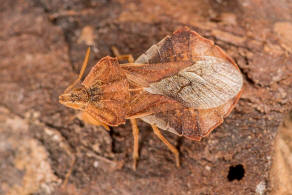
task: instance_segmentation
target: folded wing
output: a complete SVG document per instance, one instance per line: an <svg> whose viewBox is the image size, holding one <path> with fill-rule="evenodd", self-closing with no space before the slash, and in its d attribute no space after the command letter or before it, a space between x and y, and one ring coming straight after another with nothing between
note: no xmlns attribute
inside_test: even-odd
<svg viewBox="0 0 292 195"><path fill-rule="evenodd" d="M165 96L177 101L189 108L204 109L215 108L225 103L237 95L241 90L243 81L240 71L234 62L218 47L212 42L202 37L193 31L184 28L177 31L171 36L165 38L157 44L154 45L137 59L134 64L128 64L121 67L125 72L128 79L138 85L142 86L144 90L152 94L157 94Z"/></svg>
<svg viewBox="0 0 292 195"><path fill-rule="evenodd" d="M148 123L156 125L160 128L195 140L199 140L203 137L207 135L215 128L222 123L224 118L229 114L240 97L243 81L242 76L239 69L232 59L227 56L223 50L218 47L211 41L204 38L187 28L182 28L153 46L143 54L133 63L121 66L132 86L143 88L143 91L133 92L131 103L132 107L127 117L130 118L140 118Z"/></svg>

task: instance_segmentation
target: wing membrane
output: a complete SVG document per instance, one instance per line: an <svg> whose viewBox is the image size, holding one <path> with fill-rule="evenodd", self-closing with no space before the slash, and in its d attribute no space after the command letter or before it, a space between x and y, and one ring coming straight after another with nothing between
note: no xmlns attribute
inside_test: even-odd
<svg viewBox="0 0 292 195"><path fill-rule="evenodd" d="M166 130L179 135L187 137L191 139L199 141L203 137L207 136L210 132L222 123L224 118L229 114L238 100L238 98L233 98L227 102L227 103L216 108L208 109L196 109L198 110L186 108L174 110L165 111L165 112L156 113L140 118L147 123L155 125L161 129Z"/></svg>
<svg viewBox="0 0 292 195"><path fill-rule="evenodd" d="M128 79L134 83L143 87L146 92L153 94L162 95L177 101L187 107L197 109L205 109L214 108L222 105L237 95L241 89L243 82L241 74L237 66L219 47L215 46L213 42L202 37L193 31L184 28L175 32L172 36L168 36L158 43L154 45L138 58L134 64L128 64L122 67Z"/></svg>
<svg viewBox="0 0 292 195"><path fill-rule="evenodd" d="M186 68L177 73L177 74L163 79L158 82L151 83L150 86L145 88L146 91L153 94L158 94L165 95L181 103L187 107L198 109L205 109L217 107L225 103L238 94L242 86L242 78L240 72L234 68L232 64L226 63L218 58L209 56L200 57L201 59L196 61L193 65Z"/></svg>

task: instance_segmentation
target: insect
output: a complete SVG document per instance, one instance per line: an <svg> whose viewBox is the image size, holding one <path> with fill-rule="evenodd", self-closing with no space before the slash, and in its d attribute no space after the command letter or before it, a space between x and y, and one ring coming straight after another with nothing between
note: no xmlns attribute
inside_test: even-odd
<svg viewBox="0 0 292 195"><path fill-rule="evenodd" d="M225 54L225 52L211 41L202 37L197 33L184 26L163 39L159 43L155 44L135 61L131 55L120 56L115 49L116 58L104 57L92 68L80 86L76 87L83 75L89 58L90 48L88 48L78 79L71 85L64 92L59 98L59 102L64 105L82 111L82 119L86 122L96 125L102 125L107 129L111 126L117 126L125 123L128 118L131 122L134 141L133 160L133 168L135 169L139 157L138 150L138 140L139 130L136 122L138 118L150 124L154 132L167 146L175 156L177 166L180 167L179 152L161 133L159 129L163 129L187 138L198 141L203 137L208 135L211 131L222 123L224 118L228 116L241 96L243 81L241 72L233 60ZM128 58L129 63L119 64L118 60Z"/></svg>

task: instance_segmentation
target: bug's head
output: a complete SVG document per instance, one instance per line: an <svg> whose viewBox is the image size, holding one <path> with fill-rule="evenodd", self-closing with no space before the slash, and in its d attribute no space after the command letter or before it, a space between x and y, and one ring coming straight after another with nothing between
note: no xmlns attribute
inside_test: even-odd
<svg viewBox="0 0 292 195"><path fill-rule="evenodd" d="M68 107L81 110L85 109L88 104L89 100L88 92L87 92L86 88L82 86L82 87L75 88L71 90L67 91L66 90L63 94L59 96L59 102L64 105Z"/></svg>

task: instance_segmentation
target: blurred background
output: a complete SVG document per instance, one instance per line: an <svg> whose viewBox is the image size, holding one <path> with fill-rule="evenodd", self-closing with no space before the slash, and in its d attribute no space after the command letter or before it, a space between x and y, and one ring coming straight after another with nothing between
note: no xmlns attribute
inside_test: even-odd
<svg viewBox="0 0 292 195"><path fill-rule="evenodd" d="M0 194L148 194L291 194L292 190L292 141L292 113L292 78L292 2L285 0L189 0L182 1L170 0L87 0L83 1L73 0L0 0L0 153ZM222 48L236 61L244 76L244 89L240 101L225 122L200 142L191 141L166 132L162 132L181 152L181 168L176 168L172 154L163 143L154 136L149 125L141 121L137 122L141 130L140 141L140 160L136 172L132 170L132 155L133 139L129 123L113 128L108 132L104 128L85 124L78 117L78 112L58 104L58 97L77 77L88 45L94 45L87 71L100 59L105 56L113 56L111 48L116 46L122 54L131 54L136 58L154 44L181 26L187 26L214 42Z"/></svg>

